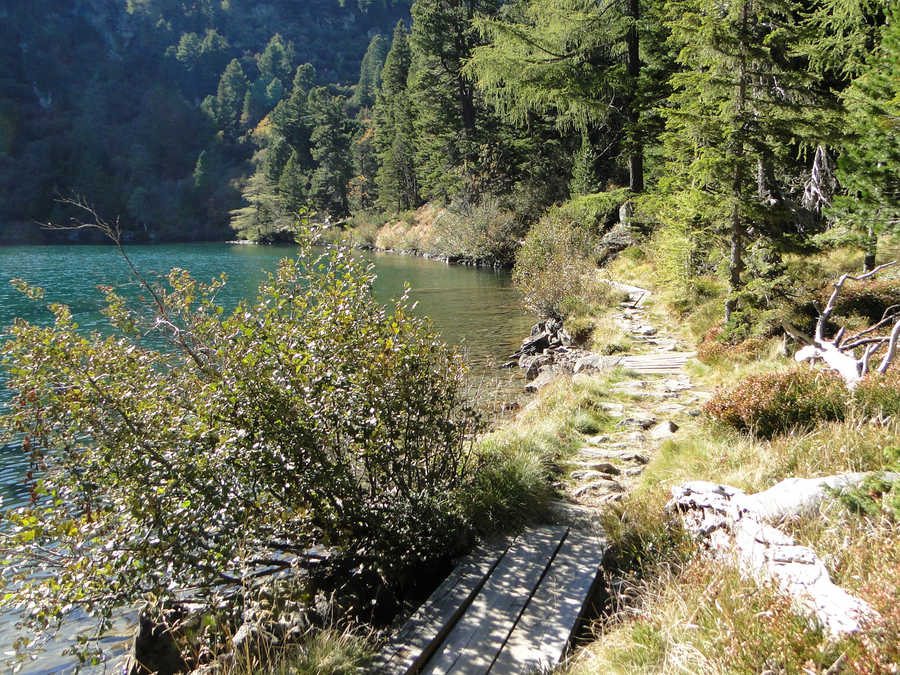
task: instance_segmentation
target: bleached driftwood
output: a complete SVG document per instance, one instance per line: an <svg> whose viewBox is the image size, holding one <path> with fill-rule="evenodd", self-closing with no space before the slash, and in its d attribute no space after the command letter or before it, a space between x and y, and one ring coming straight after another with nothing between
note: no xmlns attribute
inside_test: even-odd
<svg viewBox="0 0 900 675"><path fill-rule="evenodd" d="M888 347L876 371L883 374L893 361L900 332L900 304L887 307L880 321L850 336L845 336L845 329L841 327L831 341L824 338L824 329L834 310L837 297L844 284L849 280L863 280L871 277L882 270L893 265L898 261L893 261L881 265L866 273L856 276L846 274L833 284L834 289L824 309L818 318L814 337L807 336L787 322L783 324L786 333L805 345L793 355L797 362L822 360L842 377L849 389L853 389L870 371L869 361L883 346ZM890 336L877 336L875 332L893 322Z"/></svg>
<svg viewBox="0 0 900 675"><path fill-rule="evenodd" d="M831 634L835 636L859 631L869 622L880 618L871 606L833 583L823 562L810 547L797 545L793 538L771 525L791 516L815 513L830 491L856 486L870 473L853 473L815 479L790 478L758 494L748 494L734 487L703 481L693 481L674 488L666 510L680 514L687 530L697 539L702 539L717 556L736 561L742 573L764 579L769 578L803 610L813 616ZM888 474L887 479L894 480L898 474Z"/></svg>

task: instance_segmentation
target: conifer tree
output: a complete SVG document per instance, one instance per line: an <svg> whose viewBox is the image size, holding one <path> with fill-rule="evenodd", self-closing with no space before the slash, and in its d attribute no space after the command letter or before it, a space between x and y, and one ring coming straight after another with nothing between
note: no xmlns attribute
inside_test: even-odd
<svg viewBox="0 0 900 675"><path fill-rule="evenodd" d="M362 61L360 68L360 77L350 101L350 105L355 108L371 107L375 102L376 95L381 85L381 72L387 55L388 47L386 40L378 33L371 40Z"/></svg>
<svg viewBox="0 0 900 675"><path fill-rule="evenodd" d="M226 138L233 140L237 139L240 134L240 122L245 96L249 85L240 62L236 59L232 59L221 76L215 97L209 96L204 102L203 107L213 120L218 129L222 130Z"/></svg>
<svg viewBox="0 0 900 675"><path fill-rule="evenodd" d="M866 270L874 269L878 233L900 230L900 9L895 9L884 27L881 42L865 60L858 75L841 97L846 110L845 127L848 131L841 145L837 176L847 193L835 200L834 214L862 234L866 254L864 265Z"/></svg>
<svg viewBox="0 0 900 675"><path fill-rule="evenodd" d="M522 123L534 112L554 115L559 127L578 130L584 138L590 138L589 130L602 124L614 130L619 137L614 139L627 155L630 188L639 193L644 187L642 111L650 105L645 93L657 88L641 79L640 41L638 28L641 11L639 0L560 0L550 3L539 0L527 0L500 18L482 19L476 22L488 40L487 44L475 48L467 70L477 76L479 85L489 99L511 120ZM590 151L586 147L579 158L584 159ZM581 165L577 168L582 174L586 167Z"/></svg>
<svg viewBox="0 0 900 675"><path fill-rule="evenodd" d="M745 249L751 229L756 236L780 236L784 223L777 208L780 203L776 186L760 187L771 172L760 168L785 163L805 139L815 145L818 119L805 71L789 60L798 40L792 3L770 0L740 0L725 5L717 0L670 0L667 5L670 30L682 47L677 60L684 70L673 76L674 91L666 115L665 153L670 159L668 177L660 184L667 197L666 218L692 227L709 228L726 234L729 242L728 275L730 291L725 308L726 321L731 319L744 283Z"/></svg>
<svg viewBox="0 0 900 675"><path fill-rule="evenodd" d="M496 140L486 133L490 114L478 94L473 77L463 69L474 48L483 42L472 20L478 15L491 15L497 11L499 0L416 0L411 7L413 59L410 78L411 104L415 111L415 125L418 175L422 197L444 199L465 189L466 175L478 164L480 152Z"/></svg>
<svg viewBox="0 0 900 675"><path fill-rule="evenodd" d="M375 144L380 164L376 179L379 205L387 211L399 211L411 208L418 204L419 198L414 157L414 141L413 114L407 86L411 60L411 50L405 24L401 20L395 27L391 49L387 55L381 77L381 88L376 99L375 114Z"/></svg>
<svg viewBox="0 0 900 675"><path fill-rule="evenodd" d="M350 152L351 131L349 121L344 113L345 98L338 96L332 96L324 86L311 90L308 99L309 112L313 128L310 138L312 145L312 156L316 163L310 181L309 194L315 208L333 215L343 216L349 212L348 193L348 184L352 175Z"/></svg>

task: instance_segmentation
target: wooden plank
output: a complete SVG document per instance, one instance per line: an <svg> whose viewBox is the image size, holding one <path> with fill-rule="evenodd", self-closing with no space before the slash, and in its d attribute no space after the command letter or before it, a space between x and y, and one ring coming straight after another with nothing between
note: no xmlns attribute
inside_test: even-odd
<svg viewBox="0 0 900 675"><path fill-rule="evenodd" d="M536 588L567 532L567 527L555 526L527 530L514 542L474 600L446 638L440 648L425 666L422 672L428 675L472 675L486 673L518 620L523 608Z"/></svg>
<svg viewBox="0 0 900 675"><path fill-rule="evenodd" d="M464 557L428 599L403 625L376 659L371 672L395 675L416 672L433 653L474 599L509 547L510 540L480 546Z"/></svg>
<svg viewBox="0 0 900 675"><path fill-rule="evenodd" d="M598 580L603 558L608 548L607 541L595 535L571 530L549 569L489 672L493 675L508 675L533 672L548 672L560 662L585 609L585 604L591 595Z"/></svg>

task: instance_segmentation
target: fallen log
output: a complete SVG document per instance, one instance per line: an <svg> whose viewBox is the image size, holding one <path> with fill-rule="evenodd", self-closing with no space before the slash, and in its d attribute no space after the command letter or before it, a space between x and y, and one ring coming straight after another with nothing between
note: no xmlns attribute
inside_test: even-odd
<svg viewBox="0 0 900 675"><path fill-rule="evenodd" d="M815 479L790 478L765 491L751 495L734 487L703 481L693 481L672 489L672 498L666 506L667 512L680 514L686 529L719 557L736 562L742 573L773 582L796 603L799 608L813 617L833 636L857 632L880 617L870 605L833 583L823 562L811 548L797 545L793 538L772 525L792 516L813 515L831 492L859 485L870 473L851 473ZM899 474L884 474L888 480L898 479Z"/></svg>

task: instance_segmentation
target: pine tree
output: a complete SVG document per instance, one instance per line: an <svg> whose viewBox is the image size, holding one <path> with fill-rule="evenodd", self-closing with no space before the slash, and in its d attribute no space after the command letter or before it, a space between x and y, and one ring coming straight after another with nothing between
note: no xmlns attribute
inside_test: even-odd
<svg viewBox="0 0 900 675"><path fill-rule="evenodd" d="M726 233L729 241L728 276L730 291L725 308L726 321L731 319L744 284L745 250L751 228L756 235L780 236L783 224L777 207L781 202L777 185L766 185L773 175L769 167L786 163L786 157L795 154L803 140L814 146L818 135L816 110L804 70L789 60L798 40L792 4L773 0L740 0L725 5L717 0L671 0L667 5L670 30L682 47L677 60L684 69L672 77L675 87L666 116L665 153L670 159L669 176L660 184L667 198L666 217L681 227L707 228Z"/></svg>
<svg viewBox="0 0 900 675"><path fill-rule="evenodd" d="M222 130L226 138L233 140L237 139L240 134L240 122L245 97L249 84L240 63L237 59L232 59L221 76L215 97L211 96L204 100L203 109L210 115L218 129Z"/></svg>
<svg viewBox="0 0 900 675"><path fill-rule="evenodd" d="M843 140L838 165L838 177L847 193L835 200L834 215L862 234L866 256L863 267L868 270L874 268L878 233L900 230L900 9L895 9L884 27L880 43L865 60L858 75L841 97L846 111L845 128L848 132Z"/></svg>
<svg viewBox="0 0 900 675"><path fill-rule="evenodd" d="M257 56L257 64L261 77L267 86L273 80L277 78L286 83L291 77L294 70L294 47L292 43L283 39L281 35L276 33L269 41L264 51Z"/></svg>
<svg viewBox="0 0 900 675"><path fill-rule="evenodd" d="M478 164L481 153L495 141L486 130L492 123L491 114L477 93L474 78L462 68L473 50L482 40L473 22L476 15L489 15L495 13L499 5L498 0L416 0L411 8L412 20L411 40L413 56L410 79L410 103L415 112L416 156L419 186L424 198L446 200L453 194L465 190L467 177Z"/></svg>
<svg viewBox="0 0 900 675"><path fill-rule="evenodd" d="M350 146L351 132L349 121L344 113L345 98L338 96L332 96L324 86L311 90L308 99L308 105L313 128L310 138L312 145L312 156L317 164L311 176L309 194L315 208L333 215L343 216L349 212L348 185L352 175L352 166L350 160Z"/></svg>
<svg viewBox="0 0 900 675"><path fill-rule="evenodd" d="M391 49L387 55L381 77L381 88L376 98L375 116L375 144L380 164L376 178L379 206L388 211L401 211L417 206L419 198L414 157L414 141L413 114L408 91L408 79L411 62L411 50L405 24L400 20L395 28Z"/></svg>

